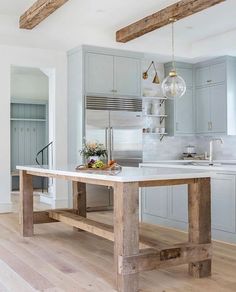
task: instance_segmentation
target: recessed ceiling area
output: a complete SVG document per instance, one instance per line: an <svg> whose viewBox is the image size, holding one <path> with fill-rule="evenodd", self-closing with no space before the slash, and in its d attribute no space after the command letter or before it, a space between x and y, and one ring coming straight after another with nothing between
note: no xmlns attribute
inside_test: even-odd
<svg viewBox="0 0 236 292"><path fill-rule="evenodd" d="M164 59L168 59L170 55L171 30L169 25L125 44L115 42L115 32L119 29L142 18L178 1L164 0L151 0L141 1L131 0L121 1L115 0L111 1L107 0L70 0L34 29L31 31L19 29L19 17L24 12L36 1L34 0L23 0L19 1L11 0L5 0L0 2L0 44L33 47L66 51L82 44L86 44L140 51L151 53L160 54ZM177 22L175 26L176 50L176 54L177 58L185 60L190 59L194 62L206 57L229 54L236 55L236 25L235 21L236 17L236 0L227 0L227 1L188 17Z"/></svg>

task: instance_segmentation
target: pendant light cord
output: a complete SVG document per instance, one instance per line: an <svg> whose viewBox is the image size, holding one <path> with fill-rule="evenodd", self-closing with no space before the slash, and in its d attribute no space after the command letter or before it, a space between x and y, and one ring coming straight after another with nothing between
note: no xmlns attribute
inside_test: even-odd
<svg viewBox="0 0 236 292"><path fill-rule="evenodd" d="M174 40L175 42L174 37L174 24L175 20L172 20L172 62L173 70L177 71L176 70L175 61L175 44Z"/></svg>

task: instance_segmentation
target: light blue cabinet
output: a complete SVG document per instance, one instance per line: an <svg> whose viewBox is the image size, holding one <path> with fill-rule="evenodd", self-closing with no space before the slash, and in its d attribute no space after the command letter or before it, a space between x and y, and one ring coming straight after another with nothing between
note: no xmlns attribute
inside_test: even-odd
<svg viewBox="0 0 236 292"><path fill-rule="evenodd" d="M218 84L210 86L199 88L196 89L196 115L197 133L221 133L223 134L227 132L227 105L226 90L226 86L223 82L223 84Z"/></svg>
<svg viewBox="0 0 236 292"><path fill-rule="evenodd" d="M235 232L235 225L236 221L235 212L235 195L236 191L235 186L235 175L221 174L215 175L212 179L212 187L211 185L212 193L212 225L213 229L229 232Z"/></svg>
<svg viewBox="0 0 236 292"><path fill-rule="evenodd" d="M196 127L197 133L208 133L210 130L210 123L211 119L210 114L210 88L206 87L202 87L204 88L197 88L196 91Z"/></svg>
<svg viewBox="0 0 236 292"><path fill-rule="evenodd" d="M145 214L157 217L167 217L168 215L168 187L162 186L164 187L156 187L144 188L142 193L143 197L142 199L143 203L143 211Z"/></svg>
<svg viewBox="0 0 236 292"><path fill-rule="evenodd" d="M213 134L236 135L236 107L235 103L236 87L236 59L232 57L223 57L196 64L194 67L195 75L195 82L196 86L195 93L196 115L196 132L199 134Z"/></svg>
<svg viewBox="0 0 236 292"><path fill-rule="evenodd" d="M85 82L86 92L88 95L90 94L107 95L105 96L113 95L114 75L113 56L109 55L100 54L92 53L87 53L86 56L86 66L85 71L86 73L85 78Z"/></svg>
<svg viewBox="0 0 236 292"><path fill-rule="evenodd" d="M139 59L132 58L128 57L114 57L114 83L115 95L128 96L141 96L141 64Z"/></svg>
<svg viewBox="0 0 236 292"><path fill-rule="evenodd" d="M200 66L196 68L196 86L199 87L203 86L207 86L218 83L225 82L226 80L226 64L224 61L219 63L209 65L205 65L201 66L201 63L199 64Z"/></svg>
<svg viewBox="0 0 236 292"><path fill-rule="evenodd" d="M188 221L188 189L187 185L177 185L179 186L175 186L169 187L169 217L170 219L178 221L187 223Z"/></svg>
<svg viewBox="0 0 236 292"><path fill-rule="evenodd" d="M166 109L165 111L168 116L166 120L166 129L169 135L173 136L195 134L195 122L194 101L193 78L193 65L187 63L177 62L176 65L177 73L185 80L187 88L186 92L181 98L177 98L173 100L166 100ZM169 75L168 74L172 68L172 64L168 62L165 66L165 75Z"/></svg>
<svg viewBox="0 0 236 292"><path fill-rule="evenodd" d="M116 56L107 54L95 53L87 52L85 59L85 85L86 95L109 96L125 96L134 97L141 96L141 62L139 58L135 58L122 56Z"/></svg>
<svg viewBox="0 0 236 292"><path fill-rule="evenodd" d="M211 87L210 88L210 99L211 105L210 103L211 111L210 110L211 118L211 124L212 122L211 129L212 133L227 133L227 98L225 98L227 94L226 89L226 85L224 84L218 84Z"/></svg>
<svg viewBox="0 0 236 292"><path fill-rule="evenodd" d="M148 223L157 224L165 226L187 230L188 226L188 189L187 185L181 185L177 186L172 186L149 188L142 188L141 194L142 198L142 220ZM219 174L214 174L211 180L212 213L212 228L213 238L221 240L230 241L236 243L236 174L218 173Z"/></svg>

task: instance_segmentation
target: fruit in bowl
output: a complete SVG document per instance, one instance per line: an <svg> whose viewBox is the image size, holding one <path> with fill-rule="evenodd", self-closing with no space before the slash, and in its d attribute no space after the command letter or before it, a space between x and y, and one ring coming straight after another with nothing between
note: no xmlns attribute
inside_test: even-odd
<svg viewBox="0 0 236 292"><path fill-rule="evenodd" d="M93 162L92 168L103 168L105 165L103 161L99 160L97 160L97 162L96 160L94 164Z"/></svg>

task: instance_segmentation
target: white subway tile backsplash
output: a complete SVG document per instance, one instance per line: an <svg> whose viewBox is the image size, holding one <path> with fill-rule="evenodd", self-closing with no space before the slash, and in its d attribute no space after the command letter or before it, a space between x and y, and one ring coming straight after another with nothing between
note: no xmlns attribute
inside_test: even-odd
<svg viewBox="0 0 236 292"><path fill-rule="evenodd" d="M198 154L202 154L209 151L209 143L212 137L217 137L215 136L195 136L173 137L165 137L161 142L158 135L147 135L149 134L143 136L143 161L145 162L159 160L168 160L181 159L182 154L185 146L190 145L195 146ZM214 159L236 159L236 136L221 136L224 142L222 145L217 143L214 146Z"/></svg>

